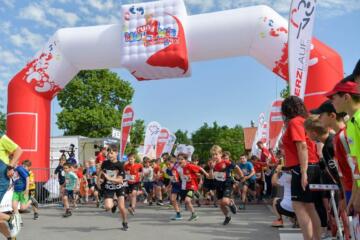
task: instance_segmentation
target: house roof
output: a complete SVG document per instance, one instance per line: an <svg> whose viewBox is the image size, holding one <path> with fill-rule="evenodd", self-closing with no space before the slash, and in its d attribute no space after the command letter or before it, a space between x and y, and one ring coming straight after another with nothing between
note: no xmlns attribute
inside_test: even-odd
<svg viewBox="0 0 360 240"><path fill-rule="evenodd" d="M245 150L251 150L253 142L255 138L256 130L257 132L257 127L250 127L246 128L243 128L244 134Z"/></svg>

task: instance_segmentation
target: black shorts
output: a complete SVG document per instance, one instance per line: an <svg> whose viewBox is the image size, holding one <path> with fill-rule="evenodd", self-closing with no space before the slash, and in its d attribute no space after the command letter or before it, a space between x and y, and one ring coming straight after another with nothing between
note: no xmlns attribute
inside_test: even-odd
<svg viewBox="0 0 360 240"><path fill-rule="evenodd" d="M115 195L116 198L123 197L125 197L125 189L123 188L119 188L121 189L113 190L109 190L105 189L103 190L103 194L105 199L109 198L113 199Z"/></svg>
<svg viewBox="0 0 360 240"><path fill-rule="evenodd" d="M278 199L276 202L275 206L278 213L281 215L293 218L297 217L296 216L294 212L291 212L283 208L282 207L280 203L281 203L282 199Z"/></svg>
<svg viewBox="0 0 360 240"><path fill-rule="evenodd" d="M192 190L181 190L180 194L182 202L183 201L184 201L186 197L188 197L192 199L194 196L194 191Z"/></svg>
<svg viewBox="0 0 360 240"><path fill-rule="evenodd" d="M147 193L149 193L153 192L153 182L143 182L144 187Z"/></svg>
<svg viewBox="0 0 360 240"><path fill-rule="evenodd" d="M205 178L204 180L203 187L206 192L211 191L209 190L214 190L216 189L214 181L214 179L207 179Z"/></svg>
<svg viewBox="0 0 360 240"><path fill-rule="evenodd" d="M232 194L232 182L230 181L218 182L220 181L215 181L216 191L216 195L218 200L219 200L223 198L231 198Z"/></svg>
<svg viewBox="0 0 360 240"><path fill-rule="evenodd" d="M141 190L141 184L139 181L138 183L130 184L128 184L127 191L128 193L132 193L135 189L135 191L139 191L140 188Z"/></svg>
<svg viewBox="0 0 360 240"><path fill-rule="evenodd" d="M292 175L291 183L291 187L292 201L297 201L307 203L313 203L318 194L314 194L316 193L309 190L309 184L319 184L320 182L320 169L318 165L309 165L308 168L307 172L308 178L308 184L304 192L303 188L302 190L301 181L301 177L300 166L293 167L291 171Z"/></svg>
<svg viewBox="0 0 360 240"><path fill-rule="evenodd" d="M70 199L75 199L75 195L73 190L66 190L65 188L64 195L65 196L66 196Z"/></svg>
<svg viewBox="0 0 360 240"><path fill-rule="evenodd" d="M257 190L256 189L256 181L254 180L249 179L245 181L244 184L244 185L248 186L249 189L253 191Z"/></svg>
<svg viewBox="0 0 360 240"><path fill-rule="evenodd" d="M164 178L163 183L166 187L169 186L170 182L170 179L168 178Z"/></svg>

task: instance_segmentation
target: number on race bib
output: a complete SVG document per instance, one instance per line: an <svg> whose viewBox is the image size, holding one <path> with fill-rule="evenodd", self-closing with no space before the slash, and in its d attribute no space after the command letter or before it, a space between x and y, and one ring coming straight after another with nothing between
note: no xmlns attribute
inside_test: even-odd
<svg viewBox="0 0 360 240"><path fill-rule="evenodd" d="M224 172L214 172L214 178L218 181L225 181L226 179L226 173Z"/></svg>

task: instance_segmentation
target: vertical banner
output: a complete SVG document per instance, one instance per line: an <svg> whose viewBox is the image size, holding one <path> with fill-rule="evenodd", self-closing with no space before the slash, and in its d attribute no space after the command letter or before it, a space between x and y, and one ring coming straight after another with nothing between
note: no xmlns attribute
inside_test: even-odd
<svg viewBox="0 0 360 240"><path fill-rule="evenodd" d="M157 138L156 149L156 158L160 158L170 137L170 132L169 130L165 128L161 128L160 132Z"/></svg>
<svg viewBox="0 0 360 240"><path fill-rule="evenodd" d="M290 95L294 95L304 99L306 83L307 79L311 46L316 4L317 0L292 0L289 18L288 50L289 72Z"/></svg>
<svg viewBox="0 0 360 240"><path fill-rule="evenodd" d="M170 133L170 135L168 139L168 141L165 146L163 153L167 153L171 154L172 150L176 140L176 136L172 133Z"/></svg>
<svg viewBox="0 0 360 240"><path fill-rule="evenodd" d="M265 121L265 115L264 113L260 113L258 120L258 125L254 140L252 146L251 154L254 155L258 156L259 154L259 152L256 144L261 138L263 130L263 126Z"/></svg>
<svg viewBox="0 0 360 240"><path fill-rule="evenodd" d="M159 134L161 129L161 125L157 122L154 121L149 123L146 129L145 135L144 146L144 156L146 156L150 158L154 158L156 157L155 148L157 140Z"/></svg>
<svg viewBox="0 0 360 240"><path fill-rule="evenodd" d="M274 149L275 145L276 145L277 139L279 135L281 132L283 125L283 120L282 116L281 109L282 100L277 100L272 103L269 119L269 147L270 149Z"/></svg>
<svg viewBox="0 0 360 240"><path fill-rule="evenodd" d="M134 118L134 112L131 106L130 107L129 105L124 108L122 116L121 130L120 149L120 160L122 160L124 155L125 150L129 134L130 133Z"/></svg>

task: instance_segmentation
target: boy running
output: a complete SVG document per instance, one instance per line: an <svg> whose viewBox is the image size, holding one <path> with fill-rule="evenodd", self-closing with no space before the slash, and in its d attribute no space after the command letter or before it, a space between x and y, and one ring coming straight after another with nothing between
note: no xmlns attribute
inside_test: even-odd
<svg viewBox="0 0 360 240"><path fill-rule="evenodd" d="M236 207L233 200L231 198L233 181L230 174L234 169L238 175L242 178L243 174L238 165L237 166L229 160L222 159L222 151L221 146L215 145L211 148L210 152L212 156L214 161L211 166L210 172L210 176L213 176L215 180L215 183L217 198L220 203L221 210L225 216L225 221L224 219L223 225L227 225L231 221L231 217L227 208L228 207L233 214L236 214Z"/></svg>
<svg viewBox="0 0 360 240"><path fill-rule="evenodd" d="M177 201L178 196L181 192L181 182L179 173L177 170L176 162L176 158L172 158L167 159L166 163L167 167L166 171L169 177L170 177L171 187L171 192L170 199L172 205L173 205L175 212L176 210L176 215L170 219L173 220L179 220L183 219L181 215L180 209L179 205Z"/></svg>
<svg viewBox="0 0 360 240"><path fill-rule="evenodd" d="M104 203L106 211L110 210L114 213L116 210L116 206L114 203L114 195L117 199L120 215L122 219L122 225L125 232L128 228L127 217L125 205L125 183L124 185L125 177L125 172L122 164L117 160L118 150L116 145L109 146L108 157L109 159L103 162L101 166L101 170L99 174L104 180L102 185L104 197L105 199Z"/></svg>
<svg viewBox="0 0 360 240"><path fill-rule="evenodd" d="M129 163L125 164L124 169L126 173L126 178L128 181L128 192L130 199L130 205L128 209L128 210L131 215L135 214L136 203L137 199L137 193L141 187L141 184L140 179L143 168L142 164L136 163L135 162L135 154L131 153L128 156L128 162Z"/></svg>
<svg viewBox="0 0 360 240"><path fill-rule="evenodd" d="M77 175L72 171L71 170L71 166L68 162L63 165L63 169L65 173L65 184L63 197L63 201L65 212L62 217L70 217L72 214L69 205L69 199L73 201L75 201L75 199L74 192L78 192L79 182Z"/></svg>

